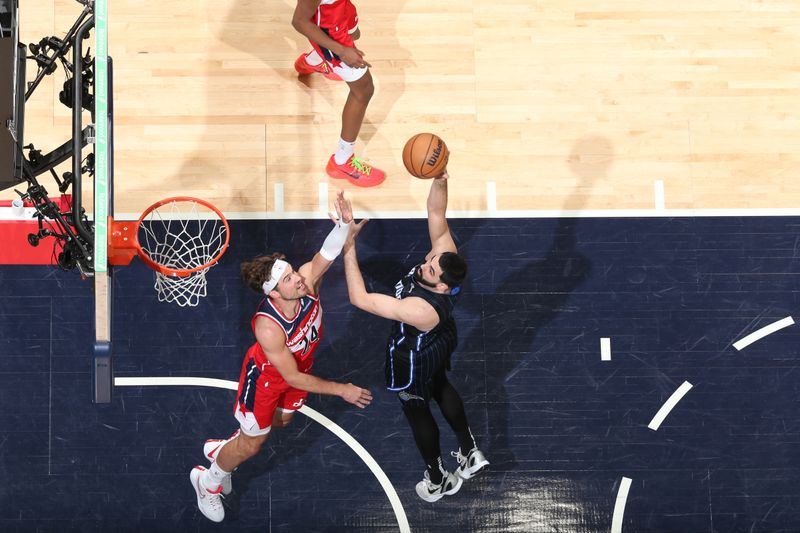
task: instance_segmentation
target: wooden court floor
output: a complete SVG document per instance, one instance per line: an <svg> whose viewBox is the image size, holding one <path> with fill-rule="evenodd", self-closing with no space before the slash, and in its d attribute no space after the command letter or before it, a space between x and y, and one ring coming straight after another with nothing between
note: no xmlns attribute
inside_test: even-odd
<svg viewBox="0 0 800 533"><path fill-rule="evenodd" d="M363 38L357 43L373 66L376 88L356 151L389 174L386 183L371 190L343 185L361 209L384 213L423 210L427 185L406 175L399 156L405 140L418 131L439 133L451 147L452 211L595 209L653 209L656 182L662 182L666 209L749 208L793 208L800 198L800 4L791 0L711 1L676 0L668 4L634 0L371 0L357 4ZM340 114L347 86L317 77L301 82L292 68L295 57L309 46L291 27L293 0L115 0L109 3L109 48L115 64L117 212L137 212L156 199L175 194L190 194L212 200L229 213L320 212L320 182L338 190L341 182L329 182L323 168L338 139ZM69 137L69 110L57 102L64 74L57 73L28 102L25 140L49 151ZM24 0L21 13L23 42L36 42L45 35L64 35L82 6L72 0ZM486 194L488 182L495 183L496 201ZM276 184L282 184L283 197L276 200Z"/></svg>

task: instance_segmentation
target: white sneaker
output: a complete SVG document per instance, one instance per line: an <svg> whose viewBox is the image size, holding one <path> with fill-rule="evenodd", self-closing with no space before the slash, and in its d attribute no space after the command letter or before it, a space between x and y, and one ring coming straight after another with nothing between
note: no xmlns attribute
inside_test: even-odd
<svg viewBox="0 0 800 533"><path fill-rule="evenodd" d="M190 473L190 479L197 496L197 505L202 514L210 520L214 522L222 522L224 518L224 510L221 495L222 487L216 492L212 492L202 486L201 480L202 474L207 470L203 467L198 465Z"/></svg>
<svg viewBox="0 0 800 533"><path fill-rule="evenodd" d="M203 447L204 455L212 464L216 459L223 445L238 435L238 431L229 439L210 439L206 441ZM222 488L222 494L227 495L231 494L232 490L232 480L230 474L223 479L221 484Z"/></svg>
<svg viewBox="0 0 800 533"><path fill-rule="evenodd" d="M439 500L445 495L452 495L458 492L463 482L463 478L448 472L444 472L442 482L438 484L431 483L427 469L424 474L424 479L416 485L416 492L420 498L428 502L434 502Z"/></svg>
<svg viewBox="0 0 800 533"><path fill-rule="evenodd" d="M481 451L476 447L469 451L467 456L462 455L461 450L457 452L451 452L451 455L456 458L456 459L459 464L455 474L464 479L469 479L479 473L486 466L490 464Z"/></svg>
<svg viewBox="0 0 800 533"><path fill-rule="evenodd" d="M203 448L204 454L210 462L214 462L217 457L219 452L224 444L232 440L238 436L241 431L238 430L232 434L230 438L226 439L210 439L206 440Z"/></svg>

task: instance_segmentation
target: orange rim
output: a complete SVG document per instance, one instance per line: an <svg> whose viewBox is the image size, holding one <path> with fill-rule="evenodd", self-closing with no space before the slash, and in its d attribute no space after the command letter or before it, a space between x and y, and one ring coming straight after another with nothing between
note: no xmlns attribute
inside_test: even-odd
<svg viewBox="0 0 800 533"><path fill-rule="evenodd" d="M185 277L197 272L207 269L219 261L226 251L229 245L230 237L230 230L228 221L221 211L212 204L207 201L198 198L186 196L176 196L163 199L154 203L145 210L136 222L135 234L137 237L134 244L138 255L142 262L150 268L164 275L169 276ZM206 263L197 267L190 269L176 269L164 266L153 260L141 246L138 237L138 231L141 224L149 214L160 207L173 202L191 202L199 204L213 211L219 218L225 227L225 241L217 254Z"/></svg>

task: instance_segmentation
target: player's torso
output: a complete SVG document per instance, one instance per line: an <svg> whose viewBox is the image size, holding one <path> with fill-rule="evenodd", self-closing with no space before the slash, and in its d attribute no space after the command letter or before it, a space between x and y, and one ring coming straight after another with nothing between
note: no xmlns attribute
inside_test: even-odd
<svg viewBox="0 0 800 533"><path fill-rule="evenodd" d="M317 10L311 20L319 27L338 31L340 27L345 30L347 29L344 26L348 18L349 10L351 9L350 0L322 0L319 5Z"/></svg>
<svg viewBox="0 0 800 533"><path fill-rule="evenodd" d="M422 331L411 325L400 322L393 322L392 336L396 343L400 341L410 349L416 351L424 348L427 343L432 341L436 336L446 330L455 332L455 322L452 316L452 312L455 304L455 297L445 294L435 293L426 289L414 280L413 274L417 267L415 266L409 273L395 284L395 296L399 299L410 297L418 297L426 301L438 314L440 321L435 327L428 331Z"/></svg>
<svg viewBox="0 0 800 533"><path fill-rule="evenodd" d="M307 295L300 299L296 314L291 317L286 317L268 297L262 301L252 320L252 324L254 331L256 321L260 318L269 320L275 324L284 332L287 347L294 357L300 371L306 373L310 372L313 361L314 353L322 337L323 330L322 309L318 297ZM261 349L256 351L261 353L262 361L258 361L259 357L255 357L264 371L274 370Z"/></svg>

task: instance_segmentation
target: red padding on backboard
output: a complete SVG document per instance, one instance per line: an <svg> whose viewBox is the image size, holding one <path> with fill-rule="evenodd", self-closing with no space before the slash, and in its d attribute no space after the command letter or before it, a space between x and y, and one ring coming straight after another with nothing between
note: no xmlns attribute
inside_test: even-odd
<svg viewBox="0 0 800 533"><path fill-rule="evenodd" d="M29 210L26 211L26 218L22 219L16 218L11 215L11 200L0 200L0 210L4 216L0 218L0 264L23 264L32 265L53 264L53 248L56 242L55 237L48 237L41 240L39 246L35 247L31 246L28 241L28 234L38 232L38 221L34 218L27 218ZM63 195L54 201L62 212L69 211L71 203L71 195Z"/></svg>

